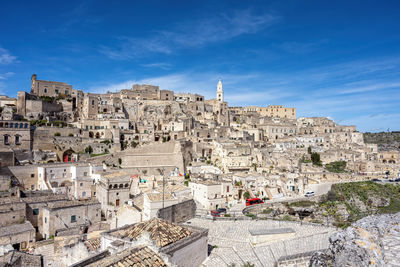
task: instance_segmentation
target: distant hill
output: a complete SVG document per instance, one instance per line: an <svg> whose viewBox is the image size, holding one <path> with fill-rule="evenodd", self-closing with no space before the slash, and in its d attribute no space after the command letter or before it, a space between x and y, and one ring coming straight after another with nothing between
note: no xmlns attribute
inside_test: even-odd
<svg viewBox="0 0 400 267"><path fill-rule="evenodd" d="M395 131L391 132L387 132L371 133L368 132L364 133L364 142L367 143L371 143L378 144L380 149L383 150L396 149L400 150L400 131Z"/></svg>

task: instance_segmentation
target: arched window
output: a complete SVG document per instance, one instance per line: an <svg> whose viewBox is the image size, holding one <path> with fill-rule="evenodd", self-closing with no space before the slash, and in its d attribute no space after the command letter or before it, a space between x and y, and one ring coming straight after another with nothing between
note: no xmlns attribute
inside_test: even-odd
<svg viewBox="0 0 400 267"><path fill-rule="evenodd" d="M117 188L118 188L118 185L117 184L113 184L115 185L112 187Z"/></svg>
<svg viewBox="0 0 400 267"><path fill-rule="evenodd" d="M123 184L121 184L120 183L119 188L123 188Z"/></svg>
<svg viewBox="0 0 400 267"><path fill-rule="evenodd" d="M129 185L127 182L125 185L125 187L126 189Z"/></svg>

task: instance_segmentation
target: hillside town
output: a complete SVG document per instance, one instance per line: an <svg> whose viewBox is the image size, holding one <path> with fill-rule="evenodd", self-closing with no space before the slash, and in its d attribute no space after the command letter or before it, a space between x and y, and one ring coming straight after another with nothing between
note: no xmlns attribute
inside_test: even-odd
<svg viewBox="0 0 400 267"><path fill-rule="evenodd" d="M150 84L133 84L131 88L105 93L88 93L65 82L41 80L39 75L33 74L30 81L31 87L17 93L17 98L0 95L0 266L307 266L314 253L329 248L329 237L341 227L329 212L306 209L299 210L295 203L325 198L334 185L352 182L372 181L381 184L397 184L400 180L400 149L364 142L363 133L358 131L355 125L340 125L328 117L304 117L296 112L296 108L272 103L267 106L230 106L225 100L230 88L224 88L221 80L216 81L215 99L207 99L201 94L180 92Z"/></svg>

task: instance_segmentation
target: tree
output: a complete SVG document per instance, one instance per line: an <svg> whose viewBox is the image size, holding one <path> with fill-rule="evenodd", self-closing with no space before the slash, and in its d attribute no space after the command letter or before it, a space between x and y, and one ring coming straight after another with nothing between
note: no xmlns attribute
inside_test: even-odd
<svg viewBox="0 0 400 267"><path fill-rule="evenodd" d="M53 134L55 135L53 136L61 136L61 133L57 132Z"/></svg>
<svg viewBox="0 0 400 267"><path fill-rule="evenodd" d="M93 152L93 148L89 145L89 146L85 148L85 153L87 153L91 154Z"/></svg>
<svg viewBox="0 0 400 267"><path fill-rule="evenodd" d="M250 194L247 190L243 195L244 198L246 199L250 198Z"/></svg>
<svg viewBox="0 0 400 267"><path fill-rule="evenodd" d="M257 171L257 168L258 164L256 163L251 164L253 165L254 169L254 171Z"/></svg>
<svg viewBox="0 0 400 267"><path fill-rule="evenodd" d="M308 148L308 154L312 154L312 150L310 145Z"/></svg>
<svg viewBox="0 0 400 267"><path fill-rule="evenodd" d="M311 160L314 166L315 165L321 165L320 156L318 153L315 152L311 154Z"/></svg>

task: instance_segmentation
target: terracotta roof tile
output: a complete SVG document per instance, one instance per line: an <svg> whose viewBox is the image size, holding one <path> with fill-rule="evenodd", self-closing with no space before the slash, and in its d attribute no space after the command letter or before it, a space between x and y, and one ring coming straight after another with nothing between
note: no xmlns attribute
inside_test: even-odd
<svg viewBox="0 0 400 267"><path fill-rule="evenodd" d="M89 267L100 266L108 267L111 266L119 267L132 266L138 267L145 266L167 266L160 256L152 250L146 246L139 246L141 247L136 247L124 250L118 253L109 256L101 260L92 263L88 265Z"/></svg>
<svg viewBox="0 0 400 267"><path fill-rule="evenodd" d="M144 231L149 232L151 237L156 243L158 247L163 247L176 242L191 235L194 232L188 228L162 220L155 218L151 219L151 220L140 223L134 224L126 228L125 228L109 233L113 236L120 238L126 238L135 239Z"/></svg>

